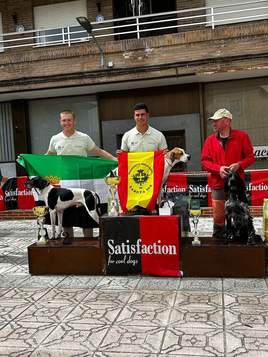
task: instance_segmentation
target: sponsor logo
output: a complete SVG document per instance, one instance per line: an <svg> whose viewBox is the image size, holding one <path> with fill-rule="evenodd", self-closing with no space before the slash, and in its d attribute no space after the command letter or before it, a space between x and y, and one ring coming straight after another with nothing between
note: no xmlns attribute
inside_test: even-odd
<svg viewBox="0 0 268 357"><path fill-rule="evenodd" d="M5 191L5 197L22 196L32 196L32 191L30 190L18 190L18 188L14 189L16 190Z"/></svg>
<svg viewBox="0 0 268 357"><path fill-rule="evenodd" d="M177 252L176 245L165 245L161 243L161 239L151 244L146 245L141 243L141 239L138 239L136 243L134 244L130 244L129 240L120 244L116 244L113 239L109 239L107 243L108 247L108 253L111 255L116 254L114 255L131 254L146 254L153 255L151 254L168 255L177 255Z"/></svg>
<svg viewBox="0 0 268 357"><path fill-rule="evenodd" d="M268 156L268 146L254 146L254 154L255 158L259 159L260 158L267 158Z"/></svg>
<svg viewBox="0 0 268 357"><path fill-rule="evenodd" d="M186 193L187 189L185 187L173 186L174 187L169 187L165 188L165 191L168 193L175 193L179 192L182 193Z"/></svg>
<svg viewBox="0 0 268 357"><path fill-rule="evenodd" d="M211 190L207 183L206 185L189 185L189 191L193 193L199 193L210 192Z"/></svg>
<svg viewBox="0 0 268 357"><path fill-rule="evenodd" d="M187 188L183 187L175 186L171 187L167 187L166 191L169 193L174 193L179 192L184 193L188 191L188 189L190 193L206 193L211 192L211 188L207 185L209 184L203 185L196 185L190 184Z"/></svg>
<svg viewBox="0 0 268 357"><path fill-rule="evenodd" d="M143 163L138 163L132 167L128 174L129 180L129 188L133 193L138 194L144 194L151 190L152 188L151 177L152 179L153 172L152 168L148 165Z"/></svg>
<svg viewBox="0 0 268 357"><path fill-rule="evenodd" d="M259 184L253 185L255 184L249 183L246 187L246 189L249 191L267 191L268 189L268 184L265 184L262 182Z"/></svg>

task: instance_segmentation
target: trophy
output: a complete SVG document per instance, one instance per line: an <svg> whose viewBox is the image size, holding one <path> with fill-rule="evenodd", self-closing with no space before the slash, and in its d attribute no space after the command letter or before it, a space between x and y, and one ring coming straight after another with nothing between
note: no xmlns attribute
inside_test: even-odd
<svg viewBox="0 0 268 357"><path fill-rule="evenodd" d="M38 232L37 243L39 245L43 245L47 243L48 237L48 233L46 228L44 228L45 216L48 211L48 207L46 206L37 206L33 208L33 212L37 217Z"/></svg>
<svg viewBox="0 0 268 357"><path fill-rule="evenodd" d="M200 246L201 244L201 242L198 236L198 231L197 226L198 228L199 219L201 215L200 201L196 199L191 199L190 204L190 217L191 217L194 228L194 238L192 242L192 245L195 246Z"/></svg>
<svg viewBox="0 0 268 357"><path fill-rule="evenodd" d="M113 173L113 171L110 171L110 175L105 178L105 182L109 187L109 193L110 197L108 197L108 216L118 216L120 212L120 208L119 201L116 197L117 190L117 186L120 182L121 178Z"/></svg>

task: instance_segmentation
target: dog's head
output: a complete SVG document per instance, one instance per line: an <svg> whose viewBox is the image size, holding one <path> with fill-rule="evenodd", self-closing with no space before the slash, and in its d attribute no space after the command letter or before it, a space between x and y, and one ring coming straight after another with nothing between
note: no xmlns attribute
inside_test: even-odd
<svg viewBox="0 0 268 357"><path fill-rule="evenodd" d="M176 148L174 148L166 153L166 156L171 162L172 163L184 162L185 163L190 160L191 156L189 154L185 153L184 149L175 147Z"/></svg>
<svg viewBox="0 0 268 357"><path fill-rule="evenodd" d="M225 216L227 223L227 231L231 231L234 235L238 237L240 235L246 234L247 235L248 230L248 226L250 218L249 210L247 205L243 202L241 202L237 200L228 199L225 204Z"/></svg>
<svg viewBox="0 0 268 357"><path fill-rule="evenodd" d="M48 186L49 184L49 182L41 177L37 176L35 177L34 177L25 182L25 187L29 189L35 188L41 190Z"/></svg>

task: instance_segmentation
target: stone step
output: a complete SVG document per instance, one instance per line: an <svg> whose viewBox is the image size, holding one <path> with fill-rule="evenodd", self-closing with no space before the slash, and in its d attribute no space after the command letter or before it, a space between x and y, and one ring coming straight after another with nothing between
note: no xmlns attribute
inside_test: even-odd
<svg viewBox="0 0 268 357"><path fill-rule="evenodd" d="M32 219L36 219L36 217L33 213L32 210L27 210L17 209L15 210L10 210L0 211L0 220L9 220ZM262 207L260 206L256 206L250 208L252 216L254 217L258 217L262 216ZM209 207L207 208L203 208L202 211L202 216L205 217L212 217L212 209L213 208Z"/></svg>

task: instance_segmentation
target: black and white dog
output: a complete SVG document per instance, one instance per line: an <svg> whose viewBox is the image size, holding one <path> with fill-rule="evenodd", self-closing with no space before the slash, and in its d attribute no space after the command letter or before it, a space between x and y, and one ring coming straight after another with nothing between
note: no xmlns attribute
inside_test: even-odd
<svg viewBox="0 0 268 357"><path fill-rule="evenodd" d="M60 237L62 233L63 213L66 208L73 206L78 206L83 205L88 213L89 215L89 219L92 220L92 227L97 227L99 222L99 213L98 211L99 199L98 195L94 192L85 189L75 188L70 189L62 188L52 186L49 182L41 177L37 176L25 182L25 187L29 189L33 189L33 188L37 190L41 200L43 200L48 207L50 216L52 231L52 238L55 239L56 229L55 230L56 220L56 216L58 220L58 237Z"/></svg>
<svg viewBox="0 0 268 357"><path fill-rule="evenodd" d="M242 243L251 244L255 244L255 239L260 237L255 234L255 230L253 224L253 219L250 214L249 207L247 201L245 189L245 185L243 181L237 173L230 173L226 181L225 186L225 190L228 198L225 204L225 211L226 227L225 238L227 242L238 241Z"/></svg>

